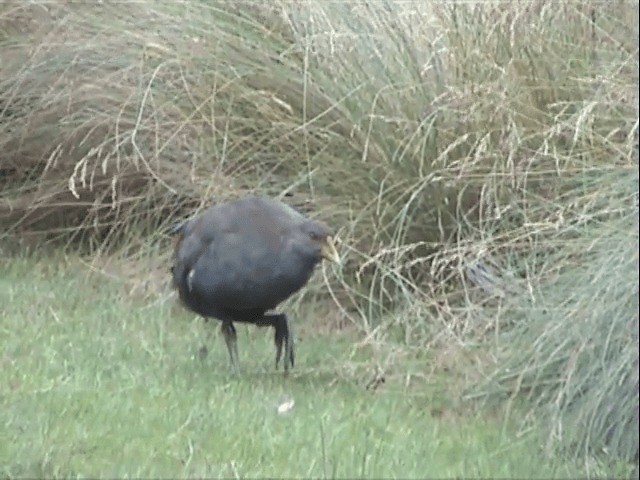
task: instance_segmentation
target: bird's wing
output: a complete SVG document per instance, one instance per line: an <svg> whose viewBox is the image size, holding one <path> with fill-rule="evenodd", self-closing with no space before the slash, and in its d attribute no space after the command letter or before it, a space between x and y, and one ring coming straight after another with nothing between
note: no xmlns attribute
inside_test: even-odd
<svg viewBox="0 0 640 480"><path fill-rule="evenodd" d="M284 244L266 243L238 233L225 233L217 237L215 242L210 243L200 256L194 266L191 281L194 291L200 298L206 298L211 302L224 308L237 310L262 308L267 309L273 308L302 286L308 278L293 278L285 267L287 252Z"/></svg>
<svg viewBox="0 0 640 480"><path fill-rule="evenodd" d="M283 209L280 204L268 199L257 197L226 204L219 204L205 211L202 216L188 226L179 258L187 267L190 287L199 298L226 309L238 309L273 308L302 286L308 279L308 271L292 265L291 254L287 240L298 223L305 220L302 216L289 207ZM190 245L186 242L192 237L198 237Z"/></svg>

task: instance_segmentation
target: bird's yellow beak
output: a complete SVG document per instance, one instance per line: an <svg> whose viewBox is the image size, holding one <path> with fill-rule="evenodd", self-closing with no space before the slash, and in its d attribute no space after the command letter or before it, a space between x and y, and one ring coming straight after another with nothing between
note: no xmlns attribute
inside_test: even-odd
<svg viewBox="0 0 640 480"><path fill-rule="evenodd" d="M340 257L335 247L333 239L331 236L327 236L324 242L322 243L320 251L321 257L329 261L337 264L341 263Z"/></svg>

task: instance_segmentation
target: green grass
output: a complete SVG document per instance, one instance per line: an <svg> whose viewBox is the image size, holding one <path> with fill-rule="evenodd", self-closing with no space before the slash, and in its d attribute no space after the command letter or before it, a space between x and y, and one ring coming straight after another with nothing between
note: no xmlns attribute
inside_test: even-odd
<svg viewBox="0 0 640 480"><path fill-rule="evenodd" d="M173 305L173 301L143 302L131 298L117 282L90 274L76 259L39 261L25 256L0 264L0 363L0 475L12 477L84 476L89 477L359 477L382 478L469 477L552 478L584 476L584 472L571 465L540 456L540 441L534 433L517 437L489 415L455 410L433 413L430 406L452 404L439 388L406 390L391 381L373 392L340 372L348 362L355 362L350 337L313 334L312 319L298 319L298 364L289 379L273 370L272 332L253 328L238 328L242 375L234 378L229 372L227 353L218 332ZM276 407L285 395L296 402L290 412L279 414ZM211 353L203 360L196 354L205 340ZM208 340L200 337L209 330Z"/></svg>

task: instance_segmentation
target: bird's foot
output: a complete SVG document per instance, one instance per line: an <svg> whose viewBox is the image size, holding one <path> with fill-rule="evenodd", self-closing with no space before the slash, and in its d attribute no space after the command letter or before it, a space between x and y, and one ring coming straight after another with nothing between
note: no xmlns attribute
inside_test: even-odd
<svg viewBox="0 0 640 480"><path fill-rule="evenodd" d="M206 345L203 345L198 351L198 356L201 361L204 361L208 355L208 349Z"/></svg>
<svg viewBox="0 0 640 480"><path fill-rule="evenodd" d="M230 365L230 369L232 374L235 375L239 375L240 373L240 371L239 366L237 362L232 361Z"/></svg>

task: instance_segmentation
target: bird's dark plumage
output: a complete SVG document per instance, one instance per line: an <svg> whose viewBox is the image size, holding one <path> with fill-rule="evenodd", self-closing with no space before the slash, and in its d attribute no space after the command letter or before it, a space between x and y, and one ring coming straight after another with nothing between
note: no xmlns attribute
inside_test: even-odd
<svg viewBox="0 0 640 480"><path fill-rule="evenodd" d="M175 251L172 271L174 284L184 305L199 315L220 319L233 367L237 370L236 332L232 322L252 323L261 326L274 326L275 334L277 367L283 346L285 350L285 372L294 362L293 337L287 317L281 313L267 313L300 289L307 283L316 264L324 258L336 262L340 262L329 230L324 224L308 219L290 207L274 199L253 196L211 206L200 215L184 222L175 229L180 235Z"/></svg>

